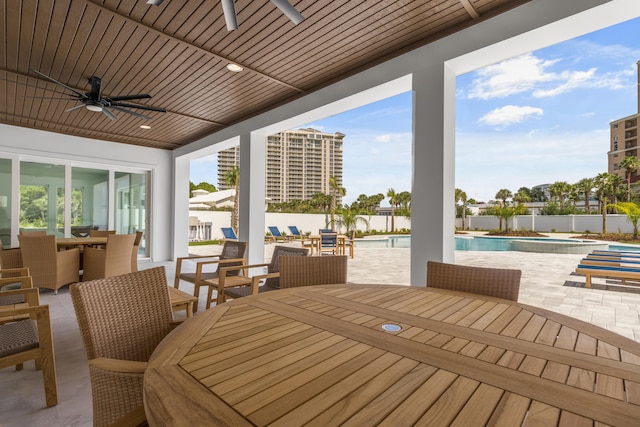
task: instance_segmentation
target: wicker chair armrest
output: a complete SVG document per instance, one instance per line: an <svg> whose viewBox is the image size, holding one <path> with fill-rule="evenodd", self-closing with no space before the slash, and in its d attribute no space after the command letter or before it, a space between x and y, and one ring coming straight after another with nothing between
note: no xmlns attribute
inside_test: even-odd
<svg viewBox="0 0 640 427"><path fill-rule="evenodd" d="M148 364L147 362L115 359L102 357L89 360L89 365L105 371L113 372L132 373L144 373Z"/></svg>

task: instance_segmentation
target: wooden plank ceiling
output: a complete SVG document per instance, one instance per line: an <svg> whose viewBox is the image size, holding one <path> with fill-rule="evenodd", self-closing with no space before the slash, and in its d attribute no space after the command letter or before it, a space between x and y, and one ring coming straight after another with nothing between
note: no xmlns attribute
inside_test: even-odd
<svg viewBox="0 0 640 427"><path fill-rule="evenodd" d="M524 3L529 0L408 0L386 1L342 0L293 0L292 4L306 19L296 27L270 0L235 0L239 30L227 31L220 0L166 0L158 7L139 0L0 0L0 62L0 123L117 142L164 149L174 149L273 107L314 91L328 84ZM104 114L81 108L64 111L81 104L68 96L71 92L36 74L34 69L82 93L90 92L89 76L102 78L102 97L144 93L152 94L152 99L133 100L128 103L167 109L166 113L132 110L152 117L149 121L114 110L117 120L111 120ZM243 72L233 73L225 68L230 62L244 66ZM150 125L151 129L140 129L141 124Z"/></svg>

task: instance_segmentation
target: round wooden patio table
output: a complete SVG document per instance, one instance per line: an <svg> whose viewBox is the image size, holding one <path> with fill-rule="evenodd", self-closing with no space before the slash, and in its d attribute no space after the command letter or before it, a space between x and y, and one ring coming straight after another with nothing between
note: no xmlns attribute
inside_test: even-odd
<svg viewBox="0 0 640 427"><path fill-rule="evenodd" d="M353 426L374 425L407 426L549 425L570 426L585 425L640 426L640 344L617 334L570 317L510 301L438 289L385 285L339 285L295 288L269 292L228 302L189 319L165 338L153 354L144 378L145 411L150 425L192 426L197 425Z"/></svg>

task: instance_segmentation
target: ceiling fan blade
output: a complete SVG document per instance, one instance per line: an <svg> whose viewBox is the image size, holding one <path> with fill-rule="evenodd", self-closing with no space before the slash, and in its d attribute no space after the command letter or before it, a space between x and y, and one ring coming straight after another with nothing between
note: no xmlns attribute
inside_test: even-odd
<svg viewBox="0 0 640 427"><path fill-rule="evenodd" d="M86 96L82 93L46 75L36 70L31 70L39 76L44 78L67 89L80 97L85 98Z"/></svg>
<svg viewBox="0 0 640 427"><path fill-rule="evenodd" d="M235 8L234 0L221 0L224 15L226 24L228 31L237 30L238 28L237 16Z"/></svg>
<svg viewBox="0 0 640 427"><path fill-rule="evenodd" d="M117 102L109 105L111 107L116 107L133 108L145 110L150 111L161 112L165 113L166 111L165 109L161 108L147 106L143 106L134 104L123 103Z"/></svg>
<svg viewBox="0 0 640 427"><path fill-rule="evenodd" d="M291 4L288 0L271 0L271 2L275 4L275 6L279 8L294 24L298 24L304 20L304 18Z"/></svg>
<svg viewBox="0 0 640 427"><path fill-rule="evenodd" d="M147 0L147 2L145 3L153 5L158 6L164 1L162 0Z"/></svg>
<svg viewBox="0 0 640 427"><path fill-rule="evenodd" d="M122 101L140 99L148 99L152 98L151 95L147 94L133 94L129 95L118 96L108 97L104 98L113 102Z"/></svg>
<svg viewBox="0 0 640 427"><path fill-rule="evenodd" d="M85 104L81 104L70 108L66 110L65 111L65 112L69 112L77 110L82 108L85 107Z"/></svg>
<svg viewBox="0 0 640 427"><path fill-rule="evenodd" d="M118 106L113 106L113 105L109 108L128 114L147 120L151 120L151 117L138 113L126 109Z"/></svg>
<svg viewBox="0 0 640 427"><path fill-rule="evenodd" d="M101 91L101 81L100 77L92 76L89 78L89 82L91 86L91 95L96 99L100 99Z"/></svg>
<svg viewBox="0 0 640 427"><path fill-rule="evenodd" d="M117 117L110 111L105 107L103 105L102 110L102 111L109 119L113 120L117 120Z"/></svg>

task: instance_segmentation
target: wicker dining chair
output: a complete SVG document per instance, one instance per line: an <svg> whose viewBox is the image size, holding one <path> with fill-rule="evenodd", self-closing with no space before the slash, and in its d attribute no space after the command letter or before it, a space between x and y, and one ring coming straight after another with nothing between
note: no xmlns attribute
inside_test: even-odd
<svg viewBox="0 0 640 427"><path fill-rule="evenodd" d="M11 268L18 268L22 267L22 259L21 250L18 248L4 248L0 239L0 268L6 269Z"/></svg>
<svg viewBox="0 0 640 427"><path fill-rule="evenodd" d="M285 256L281 257L279 263L280 276L279 281L281 289L294 287L305 286L331 284L347 284L347 275L348 257L345 255L337 255L335 256L307 256L309 257Z"/></svg>
<svg viewBox="0 0 640 427"><path fill-rule="evenodd" d="M135 233L135 237L131 259L131 272L135 272L138 271L138 256L140 244L144 233L142 231L138 231Z"/></svg>
<svg viewBox="0 0 640 427"><path fill-rule="evenodd" d="M221 267L219 278L209 280L208 304L212 303L212 291L215 286L217 289L217 294L216 303L221 303L225 301L227 297L234 299L246 296L279 289L280 287L280 260L289 256L309 256L309 249L296 247L295 248L279 245L275 245L270 263L243 265L245 266ZM245 273L248 280L246 284L235 286L230 286L226 284L226 277L229 272L241 270L245 272L252 268L263 268L267 266L267 272L262 274L257 274L250 276ZM264 284L260 284L263 280Z"/></svg>
<svg viewBox="0 0 640 427"><path fill-rule="evenodd" d="M518 300L521 272L520 270L465 266L431 261L427 261L427 288L431 287L447 289L490 296L500 298L516 301Z"/></svg>
<svg viewBox="0 0 640 427"><path fill-rule="evenodd" d="M56 235L38 235L34 233L28 233L18 235L22 254L23 266L28 268L33 279L34 286L40 288L47 288L52 290L57 294L58 289L65 285L79 281L80 257L79 249L75 248L63 251L57 251Z"/></svg>
<svg viewBox="0 0 640 427"><path fill-rule="evenodd" d="M178 289L181 280L188 282L193 283L194 287L193 295L199 299L200 289L203 286L208 286L207 280L214 279L219 277L219 266L234 266L246 264L245 256L246 258L247 243L230 240L226 240L223 245L221 253L212 255L200 255L184 257L180 257L176 259L176 267L174 281L174 287ZM184 261L196 261L196 268L195 272L184 272L183 267ZM198 301L194 305L194 312L196 312L198 307ZM212 269L207 270L207 267L213 267Z"/></svg>
<svg viewBox="0 0 640 427"><path fill-rule="evenodd" d="M31 288L1 291L2 298L6 300L17 299L19 303L1 307L0 316L0 369L16 365L16 371L22 370L23 363L34 359L36 368L42 371L46 405L48 407L54 406L58 403L56 372L49 308L47 305L39 305L38 289ZM6 393L11 394L7 388Z"/></svg>
<svg viewBox="0 0 640 427"><path fill-rule="evenodd" d="M132 272L132 253L136 236L135 234L111 234L107 236L107 243L105 248L85 247L83 258L83 281L87 281L130 273Z"/></svg>
<svg viewBox="0 0 640 427"><path fill-rule="evenodd" d="M142 386L144 372L151 354L160 342L172 329L172 312L164 266L127 274L74 284L69 288L85 349L88 357L92 393L94 426L123 425L138 425L145 421Z"/></svg>

